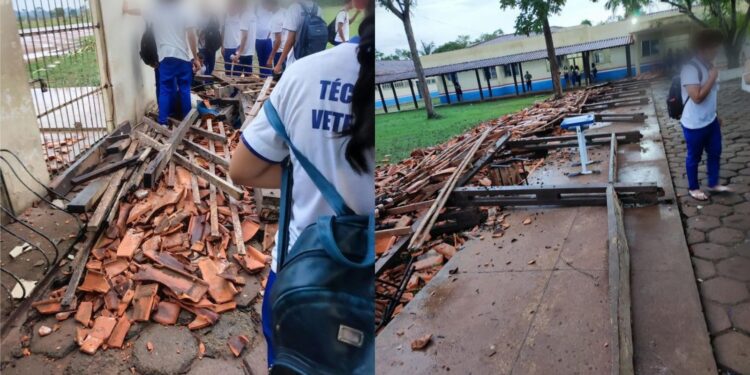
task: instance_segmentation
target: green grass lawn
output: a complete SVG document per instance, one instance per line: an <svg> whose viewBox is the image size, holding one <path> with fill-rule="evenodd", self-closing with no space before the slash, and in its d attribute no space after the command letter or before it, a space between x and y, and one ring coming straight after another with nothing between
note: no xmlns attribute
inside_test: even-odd
<svg viewBox="0 0 750 375"><path fill-rule="evenodd" d="M39 78L44 79L50 88L63 87L99 86L100 82L99 67L97 61L96 48L95 41L93 36L81 38L81 48L74 53L32 60L27 63L30 68L32 80Z"/></svg>
<svg viewBox="0 0 750 375"><path fill-rule="evenodd" d="M376 158L380 163L387 155L390 163L398 162L408 157L413 150L441 143L458 134L487 120L498 118L508 113L514 112L529 106L535 102L547 98L546 94L530 97L506 99L482 103L453 106L442 106L435 109L442 118L434 120L426 120L426 113L423 109L411 111L376 115Z"/></svg>

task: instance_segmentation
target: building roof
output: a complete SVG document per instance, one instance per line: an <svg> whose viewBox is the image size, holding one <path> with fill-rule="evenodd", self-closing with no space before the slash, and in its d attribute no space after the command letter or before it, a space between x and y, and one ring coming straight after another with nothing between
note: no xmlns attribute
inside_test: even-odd
<svg viewBox="0 0 750 375"><path fill-rule="evenodd" d="M546 49L503 56L426 68L425 75L432 76L496 66L543 59L548 58ZM408 60L405 61L376 61L376 84L385 83L416 78L412 61ZM618 37L565 46L557 46L554 53L558 56L577 53L585 51L591 51L628 45L632 44L632 35Z"/></svg>
<svg viewBox="0 0 750 375"><path fill-rule="evenodd" d="M472 48L480 46L486 46L500 44L513 40L542 35L541 33L532 33L528 35L522 34L504 34L492 39L482 42L474 44L467 48ZM552 33L554 33L565 29L564 27L554 26L550 27Z"/></svg>

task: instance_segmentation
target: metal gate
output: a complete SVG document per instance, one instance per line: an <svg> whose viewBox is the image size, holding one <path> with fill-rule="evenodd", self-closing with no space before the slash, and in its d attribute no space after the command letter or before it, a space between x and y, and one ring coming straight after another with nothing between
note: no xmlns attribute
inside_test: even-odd
<svg viewBox="0 0 750 375"><path fill-rule="evenodd" d="M100 72L95 34L100 25L94 21L90 0L13 0L18 25L20 38L24 51L24 60L28 69L30 88L40 130L42 147L46 157L47 165L51 175L61 172L83 152L107 134L107 124L104 95L108 95L108 86Z"/></svg>

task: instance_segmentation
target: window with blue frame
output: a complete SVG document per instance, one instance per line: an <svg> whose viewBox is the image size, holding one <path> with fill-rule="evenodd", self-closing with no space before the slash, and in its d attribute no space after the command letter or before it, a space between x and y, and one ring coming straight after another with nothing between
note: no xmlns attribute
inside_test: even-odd
<svg viewBox="0 0 750 375"><path fill-rule="evenodd" d="M655 56L659 54L659 40L643 40L641 44L642 44L642 56L645 57Z"/></svg>

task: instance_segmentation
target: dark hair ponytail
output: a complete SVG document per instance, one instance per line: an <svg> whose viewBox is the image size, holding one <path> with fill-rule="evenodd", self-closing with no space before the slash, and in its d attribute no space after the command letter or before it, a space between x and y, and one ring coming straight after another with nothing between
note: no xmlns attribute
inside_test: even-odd
<svg viewBox="0 0 750 375"><path fill-rule="evenodd" d="M366 15L359 28L360 41L357 56L360 67L359 75L353 91L352 104L353 123L343 134L351 137L346 145L345 156L352 168L359 173L365 173L369 172L367 153L373 152L375 140L374 133L374 114L375 44L375 31L374 0L371 0L365 12Z"/></svg>

